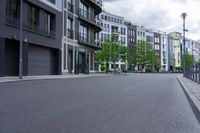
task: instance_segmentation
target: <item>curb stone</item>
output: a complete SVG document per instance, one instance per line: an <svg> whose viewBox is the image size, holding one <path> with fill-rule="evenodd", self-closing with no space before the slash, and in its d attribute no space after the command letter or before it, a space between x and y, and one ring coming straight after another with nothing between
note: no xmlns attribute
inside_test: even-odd
<svg viewBox="0 0 200 133"><path fill-rule="evenodd" d="M10 79L0 80L0 83L6 83L19 82L30 81L45 80L52 80L67 79L82 78L97 77L105 76L109 76L109 74L98 74L100 75L96 74L98 75L80 75L64 76L59 76L61 75L57 76L53 76L45 77L47 76L41 77L43 76L39 77L33 77L35 76L31 77L27 77L21 80L22 79L15 78L11 79L13 78Z"/></svg>
<svg viewBox="0 0 200 133"><path fill-rule="evenodd" d="M200 125L200 102L197 98L197 97L193 95L195 94L192 94L188 87L183 83L179 77L177 77L177 79L181 87L182 88L185 95L188 100L189 103L197 119Z"/></svg>

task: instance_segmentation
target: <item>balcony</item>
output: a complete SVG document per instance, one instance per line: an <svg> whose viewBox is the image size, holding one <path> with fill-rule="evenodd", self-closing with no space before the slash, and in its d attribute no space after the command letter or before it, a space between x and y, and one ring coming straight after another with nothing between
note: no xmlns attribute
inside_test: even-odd
<svg viewBox="0 0 200 133"><path fill-rule="evenodd" d="M120 31L116 30L112 30L113 35L114 34L118 34L116 35L120 34Z"/></svg>
<svg viewBox="0 0 200 133"><path fill-rule="evenodd" d="M71 39L73 39L73 30L69 29L67 31L67 37Z"/></svg>
<svg viewBox="0 0 200 133"><path fill-rule="evenodd" d="M68 4L68 11L72 13L74 12L74 5L72 3L68 2L67 6Z"/></svg>
<svg viewBox="0 0 200 133"><path fill-rule="evenodd" d="M96 19L95 20L95 15L90 13L87 11L80 8L79 11L79 18L88 23L93 25L95 28L95 32L100 32L102 30L101 25L101 21Z"/></svg>
<svg viewBox="0 0 200 133"><path fill-rule="evenodd" d="M96 10L95 9L95 13L96 15L101 13L102 11L102 0L89 0L89 2L90 2L94 5Z"/></svg>
<svg viewBox="0 0 200 133"><path fill-rule="evenodd" d="M101 49L101 46L96 44L94 37L89 37L85 34L83 33L79 33L78 36L79 38L78 39L79 43L86 45L93 48L97 50Z"/></svg>
<svg viewBox="0 0 200 133"><path fill-rule="evenodd" d="M27 22L23 22L23 29L29 31L39 34L55 38L56 36L56 35L55 31L47 29L46 27L46 29L41 27L40 26L33 23ZM11 26L19 28L20 26L20 19L12 16L6 16L6 24L10 25Z"/></svg>
<svg viewBox="0 0 200 133"><path fill-rule="evenodd" d="M55 0L46 0L52 3L53 4L55 4Z"/></svg>

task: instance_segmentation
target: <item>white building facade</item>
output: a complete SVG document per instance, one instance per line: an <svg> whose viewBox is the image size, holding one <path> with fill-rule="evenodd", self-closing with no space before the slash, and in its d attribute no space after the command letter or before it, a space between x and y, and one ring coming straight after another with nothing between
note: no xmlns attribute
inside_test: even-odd
<svg viewBox="0 0 200 133"><path fill-rule="evenodd" d="M161 33L161 70L164 71L168 71L169 69L168 65L169 63L169 58L168 60L169 55L167 54L169 54L168 47L168 35L165 33Z"/></svg>
<svg viewBox="0 0 200 133"><path fill-rule="evenodd" d="M124 18L120 16L115 15L105 11L102 11L100 15L99 14L99 18L102 24L102 30L101 32L97 34L97 39L98 37L101 41L103 43L105 39L110 38L111 38L112 35L114 35L117 43L123 45L127 47L127 27L124 23ZM118 60L116 63L116 68L120 68L120 69L125 66L125 62ZM113 70L114 68L114 64L115 63L111 62L109 64L109 70Z"/></svg>

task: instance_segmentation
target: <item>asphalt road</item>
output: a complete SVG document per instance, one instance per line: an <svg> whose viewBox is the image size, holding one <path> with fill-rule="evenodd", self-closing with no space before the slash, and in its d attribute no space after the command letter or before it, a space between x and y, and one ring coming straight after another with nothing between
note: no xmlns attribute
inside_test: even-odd
<svg viewBox="0 0 200 133"><path fill-rule="evenodd" d="M0 83L0 133L200 133L200 127L198 122L179 84L176 79L176 75L160 74L134 74L136 75L95 77L71 79L30 81L7 83Z"/></svg>

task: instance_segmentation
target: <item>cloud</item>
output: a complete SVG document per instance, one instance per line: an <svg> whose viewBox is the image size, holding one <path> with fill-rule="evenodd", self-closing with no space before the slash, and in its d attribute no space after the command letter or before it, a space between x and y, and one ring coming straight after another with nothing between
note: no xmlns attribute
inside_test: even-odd
<svg viewBox="0 0 200 133"><path fill-rule="evenodd" d="M192 39L196 39L194 40L200 39L200 18L197 13L200 12L200 7L199 9L200 1L198 0L103 0L104 4L104 10L124 17L126 19L138 24L139 25L143 25L148 28L152 28L157 29L164 31L169 32L177 31L182 32L182 22L181 13L186 11L188 15L186 19L187 20L186 24L187 28L190 31L186 34Z"/></svg>

